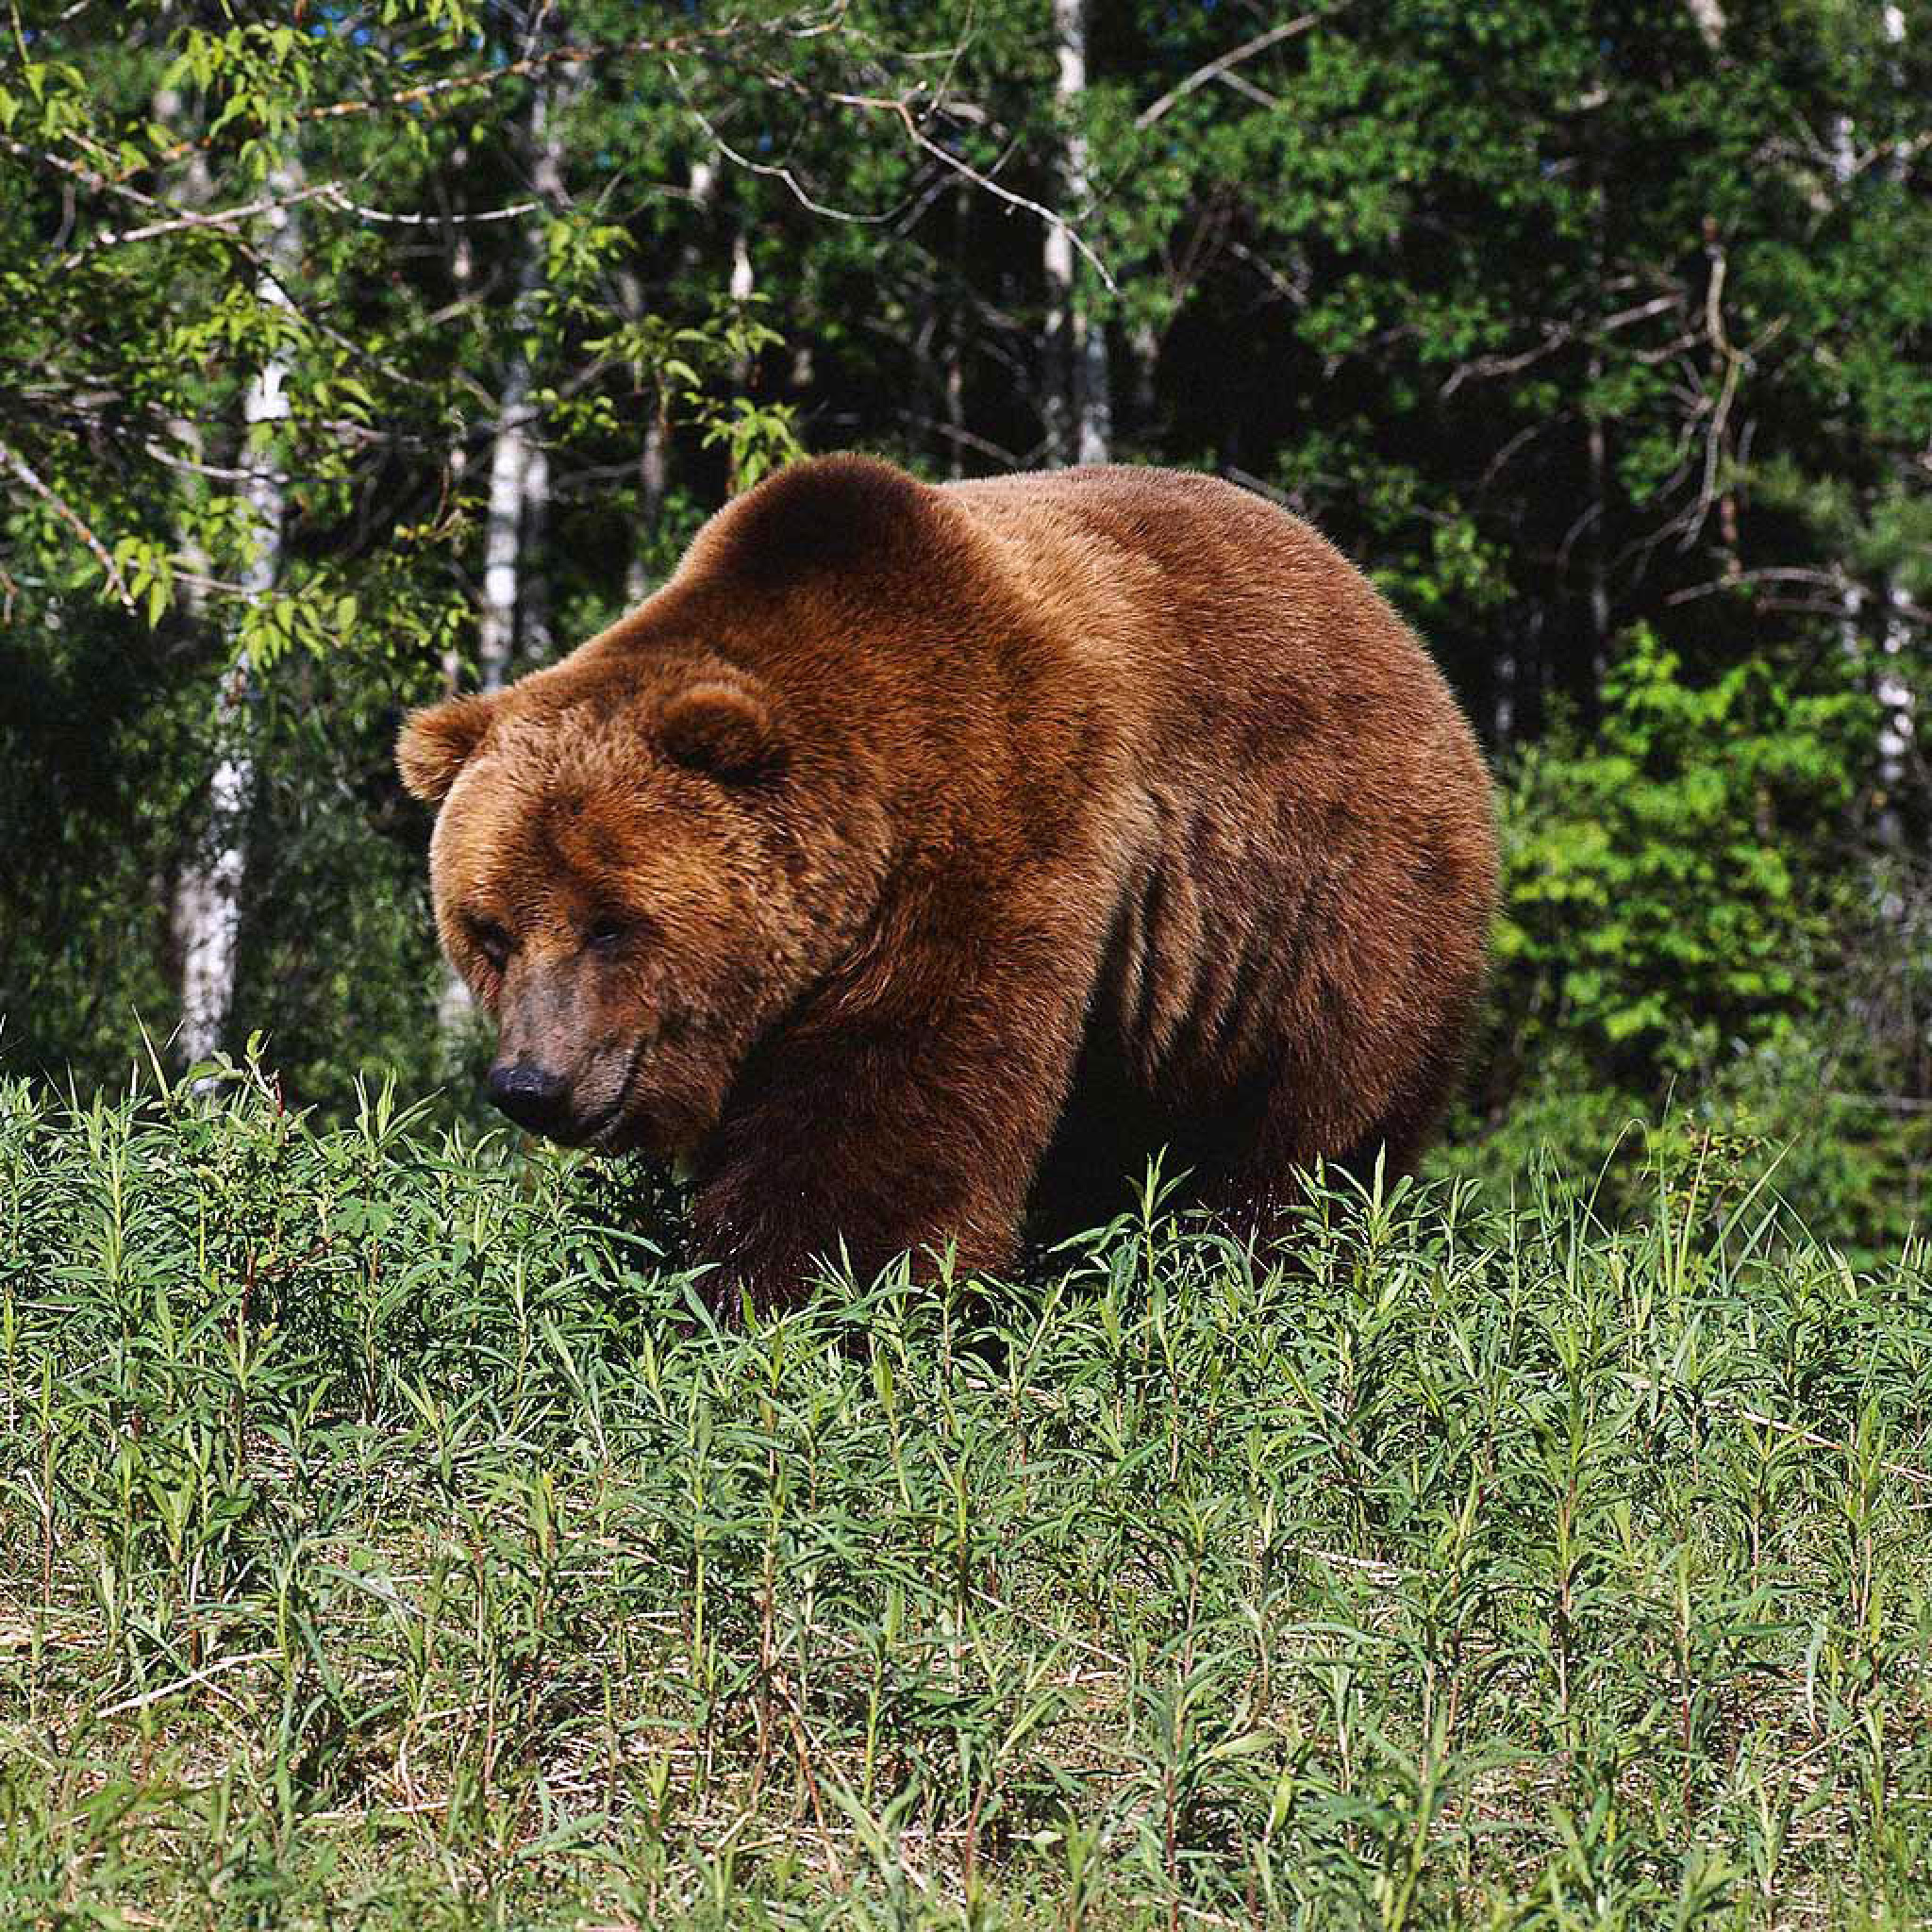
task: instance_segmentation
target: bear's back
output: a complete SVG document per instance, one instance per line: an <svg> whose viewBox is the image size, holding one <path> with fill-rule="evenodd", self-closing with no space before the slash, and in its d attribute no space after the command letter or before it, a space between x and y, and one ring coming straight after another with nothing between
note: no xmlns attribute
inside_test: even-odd
<svg viewBox="0 0 1932 1932"><path fill-rule="evenodd" d="M1108 465L946 484L941 491L997 542L1006 566L1069 653L1089 654L1095 675L1129 685L1152 736L1145 750L1187 760L1208 748L1221 761L1232 738L1250 758L1294 746L1303 757L1325 745L1327 774L1337 778L1366 761L1408 774L1440 762L1482 784L1472 738L1443 678L1414 635L1349 559L1309 525L1255 494L1213 476L1144 467Z"/></svg>

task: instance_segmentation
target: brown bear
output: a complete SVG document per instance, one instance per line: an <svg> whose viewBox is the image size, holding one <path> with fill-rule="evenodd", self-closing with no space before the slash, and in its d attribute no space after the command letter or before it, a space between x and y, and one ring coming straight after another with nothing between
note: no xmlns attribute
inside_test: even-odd
<svg viewBox="0 0 1932 1932"><path fill-rule="evenodd" d="M596 639L497 694L458 698L412 715L397 750L408 789L440 808L430 852L441 943L501 1031L491 1095L519 1124L567 1143L689 1158L697 1240L720 1287L766 1307L796 1299L841 1243L860 1276L901 1251L953 1247L962 1269L999 1270L1013 1261L1030 1208L1059 1224L1110 1216L1157 1149L1208 1200L1265 1224L1294 1198L1295 1169L1314 1162L1413 1164L1450 1089L1481 989L1497 870L1488 775L1467 723L1420 644L1355 568L1307 524L1219 479L1108 466L930 487L883 462L847 455L797 463L727 506L700 531L668 584Z"/></svg>

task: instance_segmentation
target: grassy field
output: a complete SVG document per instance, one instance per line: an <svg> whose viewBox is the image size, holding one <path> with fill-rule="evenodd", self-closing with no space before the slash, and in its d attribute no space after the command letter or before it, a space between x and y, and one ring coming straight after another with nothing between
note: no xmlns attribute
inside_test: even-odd
<svg viewBox="0 0 1932 1932"><path fill-rule="evenodd" d="M750 1331L719 1331L608 1176L505 1147L433 1139L375 1100L357 1127L318 1133L256 1089L211 1110L172 1094L69 1111L0 1091L0 1926L358 1927L738 1925L1919 1925L1932 1913L1931 1545L1932 1307L1921 1256L1864 1277L1768 1217L1771 1196L1713 1160L1661 1177L1648 1225L1612 1234L1547 1178L1515 1200L1324 1198L1291 1253L1254 1260L1149 1204L1030 1285L845 1290Z"/></svg>

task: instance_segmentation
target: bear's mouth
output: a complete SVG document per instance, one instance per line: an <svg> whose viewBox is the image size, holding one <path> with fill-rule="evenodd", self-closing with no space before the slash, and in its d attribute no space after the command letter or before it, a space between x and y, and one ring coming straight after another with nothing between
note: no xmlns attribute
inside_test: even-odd
<svg viewBox="0 0 1932 1932"><path fill-rule="evenodd" d="M586 1112L574 1106L555 1117L528 1124L536 1132L558 1145L575 1149L610 1150L636 1104L639 1076L652 1041L650 1035L642 1035L623 1052L622 1067L614 1083L597 1076L616 1056L601 1052L592 1062L592 1075L585 1084L611 1097Z"/></svg>
<svg viewBox="0 0 1932 1932"><path fill-rule="evenodd" d="M627 1115L622 1108L581 1143L596 1155L611 1157L641 1155L655 1160L671 1162L689 1158L698 1141L695 1133L677 1133L675 1124L651 1118Z"/></svg>
<svg viewBox="0 0 1932 1932"><path fill-rule="evenodd" d="M575 1144L606 1152L618 1151L614 1143L624 1128L635 1096L634 1091L653 1037L647 1033L640 1036L629 1051L613 1097L606 1107L579 1124L575 1137Z"/></svg>
<svg viewBox="0 0 1932 1932"><path fill-rule="evenodd" d="M615 1132L622 1126L626 1095L620 1093L619 1097L596 1115L574 1127L571 1137L571 1145L608 1152Z"/></svg>

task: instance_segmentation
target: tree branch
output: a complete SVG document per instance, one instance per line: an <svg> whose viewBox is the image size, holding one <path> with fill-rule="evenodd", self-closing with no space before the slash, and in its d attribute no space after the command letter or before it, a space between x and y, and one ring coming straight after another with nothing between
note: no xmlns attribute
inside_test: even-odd
<svg viewBox="0 0 1932 1932"><path fill-rule="evenodd" d="M0 440L0 463L8 469L75 531L96 560L116 600L132 615L138 608L119 570L103 542L77 512L35 472L23 457L5 441Z"/></svg>
<svg viewBox="0 0 1932 1932"><path fill-rule="evenodd" d="M1253 57L1291 38L1306 32L1327 17L1324 11L1315 11L1271 27L1199 67L1150 105L1135 120L1137 132L1150 127L1188 95L1211 81L1227 76L1234 67Z"/></svg>

